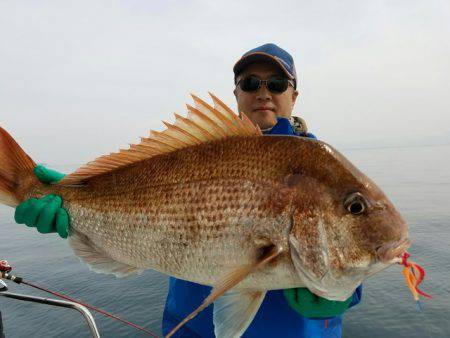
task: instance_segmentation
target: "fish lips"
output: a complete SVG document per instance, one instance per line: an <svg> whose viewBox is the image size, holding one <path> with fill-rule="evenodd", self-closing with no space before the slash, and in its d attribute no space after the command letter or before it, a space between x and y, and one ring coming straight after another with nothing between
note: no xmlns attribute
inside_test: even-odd
<svg viewBox="0 0 450 338"><path fill-rule="evenodd" d="M401 256L410 246L411 242L409 238L403 238L403 239L385 244L381 246L376 249L376 255L379 261L386 263L395 263Z"/></svg>

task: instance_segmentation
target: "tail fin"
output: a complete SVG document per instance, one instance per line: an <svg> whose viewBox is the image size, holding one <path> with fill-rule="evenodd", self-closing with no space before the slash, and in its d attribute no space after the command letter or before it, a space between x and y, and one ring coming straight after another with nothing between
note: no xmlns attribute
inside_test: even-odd
<svg viewBox="0 0 450 338"><path fill-rule="evenodd" d="M22 180L32 174L36 165L33 161L4 129L0 127L0 203L15 207L20 203L20 199L18 195L18 190Z"/></svg>

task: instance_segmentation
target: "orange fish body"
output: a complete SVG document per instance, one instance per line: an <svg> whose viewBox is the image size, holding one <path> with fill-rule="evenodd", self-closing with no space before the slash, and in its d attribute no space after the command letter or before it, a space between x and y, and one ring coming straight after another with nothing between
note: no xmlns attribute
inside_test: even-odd
<svg viewBox="0 0 450 338"><path fill-rule="evenodd" d="M340 300L347 298L364 278L390 265L409 245L407 225L378 187L331 147L320 141L287 136L264 136L246 119L241 120L213 95L214 108L194 96L196 108L189 106L190 114L187 119L177 116L177 122L162 133L155 132L139 144L125 150L99 158L69 175L56 185L45 185L35 180L32 170L34 163L2 128L0 138L0 187L0 200L12 207L29 197L38 197L50 193L60 195L70 216L69 240L74 252L95 270L112 273L120 276L151 268L179 278L213 286L212 293L192 316L212 302L216 303L214 317L217 336L239 336L251 322L267 290L306 286L318 295L331 299Z"/></svg>

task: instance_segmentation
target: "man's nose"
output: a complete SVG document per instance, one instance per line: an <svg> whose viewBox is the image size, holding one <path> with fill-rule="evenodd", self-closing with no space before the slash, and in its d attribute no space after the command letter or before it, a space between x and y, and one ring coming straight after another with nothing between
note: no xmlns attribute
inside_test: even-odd
<svg viewBox="0 0 450 338"><path fill-rule="evenodd" d="M267 88L266 83L262 83L256 94L257 94L256 98L259 100L266 101L271 99L271 94L269 90Z"/></svg>

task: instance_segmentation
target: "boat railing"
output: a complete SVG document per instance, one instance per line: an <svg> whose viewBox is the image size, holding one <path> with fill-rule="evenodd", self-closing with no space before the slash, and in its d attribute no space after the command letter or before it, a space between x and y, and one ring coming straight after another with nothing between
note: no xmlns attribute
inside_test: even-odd
<svg viewBox="0 0 450 338"><path fill-rule="evenodd" d="M93 317L89 310L83 305L68 301L34 296L21 294L13 293L6 291L7 289L6 284L0 279L4 287L0 288L0 296L2 297L19 300L49 305L59 307L70 308L75 310L82 314L87 323L93 338L99 338L100 336L97 326ZM2 328L0 331L0 337L4 336L3 330L3 326L1 322L1 314L0 316L0 328Z"/></svg>

